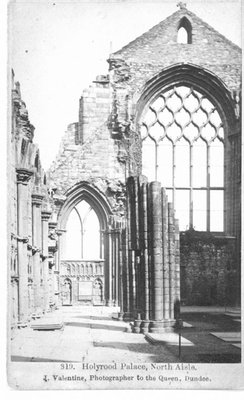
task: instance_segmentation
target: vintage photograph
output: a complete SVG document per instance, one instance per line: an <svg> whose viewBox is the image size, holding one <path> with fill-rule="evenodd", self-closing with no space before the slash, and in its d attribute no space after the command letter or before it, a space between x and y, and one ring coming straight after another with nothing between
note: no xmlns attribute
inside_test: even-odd
<svg viewBox="0 0 244 400"><path fill-rule="evenodd" d="M96 389L243 388L241 281L241 215L242 197L241 80L242 62L241 39L241 1L192 0L187 2L159 0L44 1L16 0L8 3L8 76L9 109L7 170L8 174L8 382L13 389Z"/></svg>

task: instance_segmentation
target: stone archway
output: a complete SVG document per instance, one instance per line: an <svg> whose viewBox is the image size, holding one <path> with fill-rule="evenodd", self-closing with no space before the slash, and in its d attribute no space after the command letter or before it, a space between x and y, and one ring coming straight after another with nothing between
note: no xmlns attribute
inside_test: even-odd
<svg viewBox="0 0 244 400"><path fill-rule="evenodd" d="M86 182L82 182L69 189L66 193L66 200L59 212L58 219L58 228L61 235L59 242L59 264L60 278L69 277L72 281L72 293L73 304L95 304L118 305L119 301L119 264L118 228L114 228L113 221L115 217L113 214L107 199L102 193L93 186ZM92 211L93 215L97 217L99 225L100 249L99 256L90 254L89 257L85 257L83 252L79 253L77 257L66 257L65 250L65 244L67 233L67 226L69 218L73 210L78 210L79 206L82 202L86 203ZM82 221L83 216L79 215L82 231L85 223L85 217ZM94 299L94 289L97 288L96 301ZM100 291L100 298L98 302L98 291ZM84 242L82 247L87 246Z"/></svg>

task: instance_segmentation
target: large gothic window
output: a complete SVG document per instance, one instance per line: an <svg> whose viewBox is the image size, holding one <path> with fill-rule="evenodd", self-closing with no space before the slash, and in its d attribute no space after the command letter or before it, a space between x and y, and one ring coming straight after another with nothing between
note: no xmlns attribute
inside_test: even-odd
<svg viewBox="0 0 244 400"><path fill-rule="evenodd" d="M180 225L182 231L192 227L197 230L204 231L209 230L218 232L223 231L224 207L224 129L220 116L215 106L203 95L191 87L179 86L160 94L150 105L144 114L141 126L142 150L142 173L147 176L149 180L159 180L166 189L169 200L173 202Z"/></svg>
<svg viewBox="0 0 244 400"><path fill-rule="evenodd" d="M66 226L65 245L65 252L63 258L67 260L94 260L100 258L100 225L99 220L96 213L89 203L83 200L75 206L70 213Z"/></svg>

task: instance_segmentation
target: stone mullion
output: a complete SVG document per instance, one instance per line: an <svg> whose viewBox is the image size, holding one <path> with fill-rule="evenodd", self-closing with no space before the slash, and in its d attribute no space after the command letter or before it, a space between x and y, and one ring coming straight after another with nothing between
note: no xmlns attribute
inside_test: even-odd
<svg viewBox="0 0 244 400"><path fill-rule="evenodd" d="M27 209L26 205L28 196L28 182L32 176L33 172L27 169L22 168L16 169L17 177L17 232L18 236L17 238L18 242L17 247L18 273L19 282L18 283L18 324L20 327L26 325L28 318L28 269L27 246L28 239L27 236L28 232Z"/></svg>
<svg viewBox="0 0 244 400"><path fill-rule="evenodd" d="M155 181L158 181L158 166L159 168L158 163L158 145L155 141Z"/></svg>
<svg viewBox="0 0 244 400"><path fill-rule="evenodd" d="M210 148L208 144L207 146L207 231L210 231L210 171Z"/></svg>
<svg viewBox="0 0 244 400"><path fill-rule="evenodd" d="M41 244L41 207L43 196L39 194L32 194L32 220L33 242L34 251L33 260L33 276L34 298L35 316L39 316L42 312L41 288L41 262L40 258Z"/></svg>
<svg viewBox="0 0 244 400"><path fill-rule="evenodd" d="M46 312L49 308L50 293L49 290L49 273L48 252L48 221L51 215L51 212L46 211L42 211L41 215L42 223L42 246L43 266L43 277L44 297L44 309Z"/></svg>
<svg viewBox="0 0 244 400"><path fill-rule="evenodd" d="M193 147L191 143L190 148L190 172L189 170L190 178L190 196L189 213L189 227L192 228L193 228L193 192L193 172L194 174L193 167Z"/></svg>
<svg viewBox="0 0 244 400"><path fill-rule="evenodd" d="M172 199L173 206L175 207L175 191L176 193L175 184L175 173L176 169L175 158L175 147L176 147L174 143L173 145L173 158L172 162L173 166L172 175L173 184Z"/></svg>

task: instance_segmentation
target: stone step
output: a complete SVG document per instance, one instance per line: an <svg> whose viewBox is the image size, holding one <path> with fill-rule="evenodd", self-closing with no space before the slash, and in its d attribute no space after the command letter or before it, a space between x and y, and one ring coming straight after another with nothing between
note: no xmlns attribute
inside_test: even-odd
<svg viewBox="0 0 244 400"><path fill-rule="evenodd" d="M146 339L153 344L161 344L175 346L179 346L179 334L172 332L168 332L170 333L147 333L145 336ZM181 337L181 345L184 346L194 346L194 344L190 341L182 336Z"/></svg>

